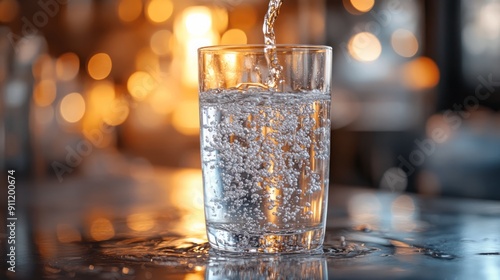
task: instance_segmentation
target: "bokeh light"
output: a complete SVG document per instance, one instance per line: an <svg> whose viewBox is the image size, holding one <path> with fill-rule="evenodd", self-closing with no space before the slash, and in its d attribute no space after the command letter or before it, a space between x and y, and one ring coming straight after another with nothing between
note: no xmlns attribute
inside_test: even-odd
<svg viewBox="0 0 500 280"><path fill-rule="evenodd" d="M171 51L173 36L172 37L172 32L168 30L160 30L158 31L157 31L151 36L150 43L151 50L157 55L163 56L169 54Z"/></svg>
<svg viewBox="0 0 500 280"><path fill-rule="evenodd" d="M159 71L160 67L159 59L158 55L154 53L151 47L145 47L140 50L136 56L135 62L135 66L137 70L148 71Z"/></svg>
<svg viewBox="0 0 500 280"><path fill-rule="evenodd" d="M171 91L171 87L167 87L166 85L160 85L154 92L149 100L150 105L154 112L160 115L166 115L172 112L176 105L175 102L175 98Z"/></svg>
<svg viewBox="0 0 500 280"><path fill-rule="evenodd" d="M352 6L357 10L364 13L370 11L373 7L375 3L375 1L373 0L350 0Z"/></svg>
<svg viewBox="0 0 500 280"><path fill-rule="evenodd" d="M245 32L239 29L230 29L224 33L221 39L220 44L224 45L227 44L247 44L247 37L245 33Z"/></svg>
<svg viewBox="0 0 500 280"><path fill-rule="evenodd" d="M45 107L51 105L55 99L56 95L56 85L54 81L52 80L42 80L37 84L35 85L33 94L33 98L36 105L41 107Z"/></svg>
<svg viewBox="0 0 500 280"><path fill-rule="evenodd" d="M88 72L91 77L96 80L101 80L107 78L110 73L112 69L112 61L109 55L105 53L97 53L91 57L88 63Z"/></svg>
<svg viewBox="0 0 500 280"><path fill-rule="evenodd" d="M419 44L415 34L408 30L402 29L398 29L392 34L391 39L391 44L396 53L403 57L413 57L417 53L419 48Z"/></svg>
<svg viewBox="0 0 500 280"><path fill-rule="evenodd" d="M127 84L127 88L129 92L135 100L140 101L144 100L157 86L157 82L155 80L148 72L142 71L137 71L132 74L129 78Z"/></svg>
<svg viewBox="0 0 500 280"><path fill-rule="evenodd" d="M91 107L92 111L96 111L102 114L107 110L107 106L113 101L115 97L115 93L114 84L108 81L100 81L93 84L88 94L89 102L89 107Z"/></svg>
<svg viewBox="0 0 500 280"><path fill-rule="evenodd" d="M370 62L378 59L382 51L382 47L380 42L377 37L373 34L369 32L360 32L352 37L349 41L348 46L348 50L351 56L355 59L362 62Z"/></svg>
<svg viewBox="0 0 500 280"><path fill-rule="evenodd" d="M74 79L77 75L79 71L80 65L80 61L78 56L74 53L69 52L71 53L66 53L60 56L56 61L56 72L57 78L64 81L68 81Z"/></svg>
<svg viewBox="0 0 500 280"><path fill-rule="evenodd" d="M115 236L115 231L113 226L111 222L107 219L103 218L98 218L92 222L90 229L90 234L93 239L97 241L109 240L110 239Z"/></svg>
<svg viewBox="0 0 500 280"><path fill-rule="evenodd" d="M4 0L0 1L0 22L5 22L5 23L13 21L17 16L19 11L19 6L16 0Z"/></svg>
<svg viewBox="0 0 500 280"><path fill-rule="evenodd" d="M127 216L126 220L127 226L131 229L135 231L141 231L139 232L147 231L151 229L156 225L156 221L154 216L152 214L148 213L138 213L136 214L132 214L128 216Z"/></svg>
<svg viewBox="0 0 500 280"><path fill-rule="evenodd" d="M154 23L161 23L167 21L171 16L173 12L174 6L171 0L152 0L148 3L147 8L147 15L148 19Z"/></svg>
<svg viewBox="0 0 500 280"><path fill-rule="evenodd" d="M115 99L109 104L108 109L104 115L103 117L103 121L107 124L111 126L117 126L125 122L129 115L130 111L128 103L125 99Z"/></svg>
<svg viewBox="0 0 500 280"><path fill-rule="evenodd" d="M193 136L199 134L199 113L198 102L193 100L187 100L180 103L175 109L173 113L172 120L172 124L176 130L185 135L191 135Z"/></svg>
<svg viewBox="0 0 500 280"><path fill-rule="evenodd" d="M185 17L184 18L185 27L189 34L196 35L202 35L209 32L212 27L212 23L211 12L207 7L201 6L188 7L184 12Z"/></svg>
<svg viewBox="0 0 500 280"><path fill-rule="evenodd" d="M374 0L342 0L344 8L351 14L354 15L360 15L370 11L374 6L375 2Z"/></svg>
<svg viewBox="0 0 500 280"><path fill-rule="evenodd" d="M120 19L124 22L131 22L135 20L141 15L143 6L141 0L121 0L119 4L118 5L118 15Z"/></svg>
<svg viewBox="0 0 500 280"><path fill-rule="evenodd" d="M55 64L53 58L46 54L39 56L33 65L32 68L33 77L40 80L48 79L52 79L55 78Z"/></svg>
<svg viewBox="0 0 500 280"><path fill-rule="evenodd" d="M73 123L77 122L81 120L85 112L85 103L84 99L81 94L75 92L67 95L63 98L60 104L60 113L63 119L69 123Z"/></svg>
<svg viewBox="0 0 500 280"><path fill-rule="evenodd" d="M418 90L428 89L434 87L438 84L440 77L440 72L438 67L435 62L431 59L427 57L419 57L403 65L403 81L406 86L411 89Z"/></svg>
<svg viewBox="0 0 500 280"><path fill-rule="evenodd" d="M211 10L211 17L213 21L212 23L214 28L219 32L223 32L227 29L228 25L229 19L228 11L224 8L220 7L213 7L209 10ZM231 11L232 14L235 11Z"/></svg>

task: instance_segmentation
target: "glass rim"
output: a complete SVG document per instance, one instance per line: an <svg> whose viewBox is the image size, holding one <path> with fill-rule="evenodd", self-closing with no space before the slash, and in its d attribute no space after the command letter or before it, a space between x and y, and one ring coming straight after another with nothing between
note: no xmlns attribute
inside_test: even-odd
<svg viewBox="0 0 500 280"><path fill-rule="evenodd" d="M198 48L198 53L223 52L233 51L236 52L255 52L257 53L264 52L265 49L271 46L264 44L237 44L235 45L218 45L206 46ZM332 51L332 46L322 45L296 44L276 44L275 47L277 51Z"/></svg>

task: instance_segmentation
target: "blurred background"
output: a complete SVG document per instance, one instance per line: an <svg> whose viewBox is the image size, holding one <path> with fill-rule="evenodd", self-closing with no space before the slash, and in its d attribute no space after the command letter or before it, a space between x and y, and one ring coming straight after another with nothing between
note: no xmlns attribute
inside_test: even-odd
<svg viewBox="0 0 500 280"><path fill-rule="evenodd" d="M269 2L262 0L42 0L36 1L0 0L0 170L16 169L18 178L33 182L56 182L75 177L93 178L130 173L146 168L172 168L192 171L200 168L197 80L197 47L219 44L263 43L262 23ZM414 192L434 196L440 195L500 199L500 41L500 0L494 0L335 0L285 0L277 21L276 34L278 43L324 44L334 48L334 79L332 111L331 183L336 185L378 188L394 192ZM201 184L196 171L182 174L196 177L194 184Z"/></svg>

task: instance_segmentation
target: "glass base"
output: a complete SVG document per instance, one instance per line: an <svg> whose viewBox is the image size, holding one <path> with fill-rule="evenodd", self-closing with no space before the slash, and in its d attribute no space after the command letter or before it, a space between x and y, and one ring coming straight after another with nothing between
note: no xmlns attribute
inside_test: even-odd
<svg viewBox="0 0 500 280"><path fill-rule="evenodd" d="M221 251L240 253L304 253L314 251L322 246L324 238L324 228L304 229L295 231L277 232L258 234L253 234L245 232L233 232L226 229L218 228L208 225L207 228L208 239L210 244L213 249Z"/></svg>

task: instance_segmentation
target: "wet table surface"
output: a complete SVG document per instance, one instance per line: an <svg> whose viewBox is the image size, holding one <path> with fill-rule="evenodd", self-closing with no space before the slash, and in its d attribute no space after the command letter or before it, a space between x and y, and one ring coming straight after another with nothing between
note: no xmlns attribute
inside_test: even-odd
<svg viewBox="0 0 500 280"><path fill-rule="evenodd" d="M362 188L331 186L329 198L328 225L324 249L307 254L244 256L212 252L205 241L201 171L188 169L175 170L147 167L134 167L129 170L112 174L69 178L61 182L28 183L18 188L18 202L22 206L17 213L16 244L16 273L7 273L7 279L280 279L500 279L500 201L420 197L415 195L384 192ZM6 256L6 235L2 235L2 258ZM2 269L6 271L4 259Z"/></svg>

